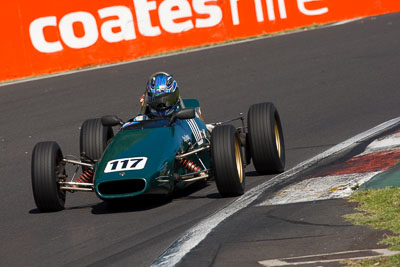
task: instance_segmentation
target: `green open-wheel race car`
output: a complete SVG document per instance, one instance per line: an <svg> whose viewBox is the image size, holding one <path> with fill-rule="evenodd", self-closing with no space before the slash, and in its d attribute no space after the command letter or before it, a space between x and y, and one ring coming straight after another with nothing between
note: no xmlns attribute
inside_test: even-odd
<svg viewBox="0 0 400 267"><path fill-rule="evenodd" d="M42 212L63 210L67 192L84 191L94 191L100 199L107 201L135 197L141 195L170 195L174 190L181 189L194 182L214 178L219 192L223 196L237 196L243 194L245 189L245 168L252 160L256 171L261 174L284 172L285 158L284 140L280 118L277 110L272 103L263 103L252 105L248 111L247 124L243 115L227 121L207 124L203 121L198 100L192 99L180 99L180 110L171 116L152 119L124 122L116 116L105 116L101 118L86 120L81 127L80 138L80 158L64 157L59 145L55 142L39 142L34 148L32 156L31 171L33 194L37 208ZM67 175L66 170L67 163L77 166L73 175ZM93 174L91 180L78 179L89 173ZM227 123L235 121L241 122L238 128ZM113 126L120 126L118 133L114 135ZM78 175L82 169L82 176Z"/></svg>

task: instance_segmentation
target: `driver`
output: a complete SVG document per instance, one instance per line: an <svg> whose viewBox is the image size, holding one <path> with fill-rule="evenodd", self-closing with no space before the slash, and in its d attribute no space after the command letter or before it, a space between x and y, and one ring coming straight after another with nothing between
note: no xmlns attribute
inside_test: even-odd
<svg viewBox="0 0 400 267"><path fill-rule="evenodd" d="M176 80L172 76L167 73L163 72L158 72L151 75L147 83L146 89L147 99L147 105L149 110L149 114L146 114L152 117L165 117L170 116L179 109L179 89Z"/></svg>
<svg viewBox="0 0 400 267"><path fill-rule="evenodd" d="M143 94L140 100L142 104L141 112L137 116L130 120L121 127L124 128L141 121L154 119L157 118L170 117L181 108L180 105L180 100L179 89L176 80L169 74L165 72L157 72L151 75L146 85L145 94Z"/></svg>

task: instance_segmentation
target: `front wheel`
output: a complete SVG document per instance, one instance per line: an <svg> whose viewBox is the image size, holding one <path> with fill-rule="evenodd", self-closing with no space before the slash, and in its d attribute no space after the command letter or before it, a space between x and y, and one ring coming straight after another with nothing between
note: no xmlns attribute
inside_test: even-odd
<svg viewBox="0 0 400 267"><path fill-rule="evenodd" d="M272 103L259 103L251 106L248 113L248 144L255 169L259 174L279 173L284 171L285 161L285 150L283 133L280 119L278 111Z"/></svg>
<svg viewBox="0 0 400 267"><path fill-rule="evenodd" d="M237 131L232 125L222 125L213 129L211 139L211 154L213 165L213 170L218 190L223 197L236 196L244 194L245 182L245 174L243 165L241 145Z"/></svg>
<svg viewBox="0 0 400 267"><path fill-rule="evenodd" d="M58 181L64 177L65 177L65 166L62 161L63 157L60 147L56 142L41 142L35 145L32 155L31 168L31 175L33 195L37 208L42 212L58 211L64 209L66 195L65 191L61 190Z"/></svg>

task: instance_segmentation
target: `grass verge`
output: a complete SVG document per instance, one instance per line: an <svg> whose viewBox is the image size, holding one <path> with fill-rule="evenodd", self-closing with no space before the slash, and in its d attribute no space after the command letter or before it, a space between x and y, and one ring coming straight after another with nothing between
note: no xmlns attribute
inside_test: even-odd
<svg viewBox="0 0 400 267"><path fill-rule="evenodd" d="M359 204L357 213L345 215L345 219L356 225L366 225L379 230L388 230L394 233L392 235L388 235L378 243L381 244L389 245L391 250L400 250L400 188L384 188L386 189L372 190L365 190L357 192L350 197L350 202L358 202ZM342 261L349 266L400 266L400 254L389 257L382 257L373 259L356 261Z"/></svg>

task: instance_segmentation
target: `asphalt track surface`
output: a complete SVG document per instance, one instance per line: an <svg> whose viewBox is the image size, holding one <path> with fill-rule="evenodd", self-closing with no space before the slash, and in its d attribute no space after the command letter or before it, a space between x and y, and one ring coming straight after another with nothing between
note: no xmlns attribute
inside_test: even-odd
<svg viewBox="0 0 400 267"><path fill-rule="evenodd" d="M224 120L246 111L252 103L273 101L279 110L283 124L286 144L287 169L359 133L398 116L400 97L399 83L400 57L400 13L373 18L369 18L339 26L319 29L194 52L24 83L0 87L0 176L2 182L0 188L0 266L19 266L90 265L97 266L116 265L145 266L150 264L188 228L232 202L232 198L220 198L213 183L186 190L170 202L156 201L133 203L119 209L111 209L91 193L77 193L67 195L66 211L41 214L35 208L31 191L30 174L30 161L33 147L38 141L57 140L65 154L79 155L79 127L85 119L99 117L106 114L116 114L127 120L139 109L138 101L148 76L155 71L162 70L172 73L178 81L183 97L198 98L202 106L202 112L208 122ZM222 265L234 262L233 254L240 246L231 241L237 236L248 233L248 241L256 240L249 223L250 208L217 228L207 240L198 247L197 254L185 256L182 266L194 263ZM268 212L276 217L297 216L299 220L305 216L333 216L320 224L335 223L344 224L337 215L351 208L344 202L326 201L309 208L301 205L260 209L256 212ZM303 224L278 223L272 220L265 220L265 229L273 229L275 237L268 241L271 249L263 251L266 259L305 253L306 247L319 249L316 244L292 247L290 237L285 244L277 233L303 233ZM247 187L252 188L273 176L256 176L251 165L248 171ZM222 248L230 253L215 255L212 238L220 243L227 242L231 245ZM375 233L361 228L360 232L375 238ZM337 228L331 235L350 234ZM257 246L247 246L247 251L257 251ZM242 255L253 256L241 249ZM338 211L326 213L330 209Z"/></svg>

